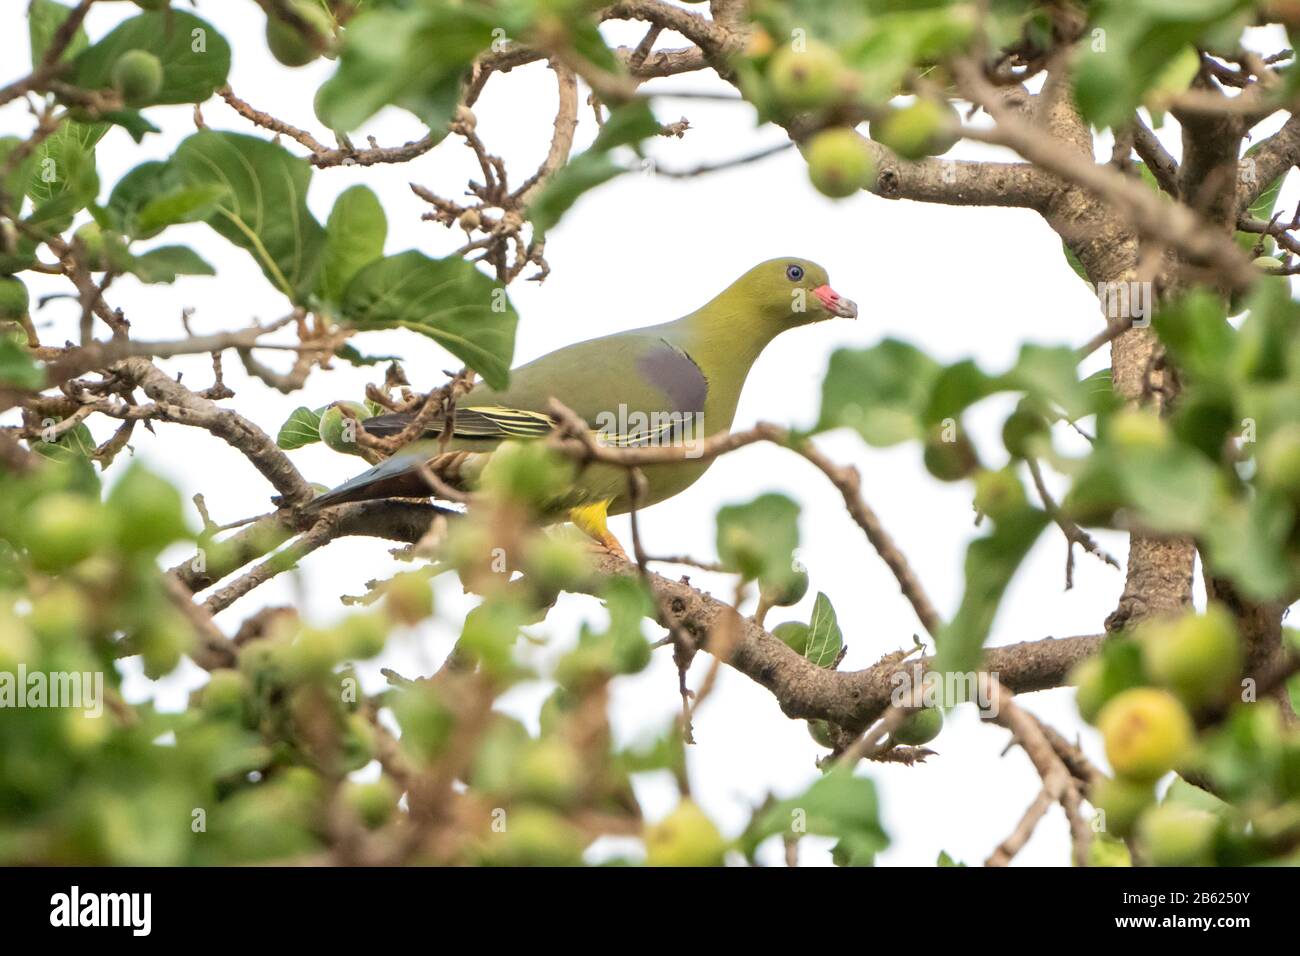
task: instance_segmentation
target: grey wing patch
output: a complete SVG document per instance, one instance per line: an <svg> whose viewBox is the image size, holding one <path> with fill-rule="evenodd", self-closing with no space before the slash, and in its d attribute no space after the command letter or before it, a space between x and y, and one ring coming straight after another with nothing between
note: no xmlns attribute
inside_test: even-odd
<svg viewBox="0 0 1300 956"><path fill-rule="evenodd" d="M664 347L652 350L638 360L638 369L650 383L663 391L673 407L665 411L688 413L703 413L708 390L708 381L701 369L688 354L665 340L661 340Z"/></svg>

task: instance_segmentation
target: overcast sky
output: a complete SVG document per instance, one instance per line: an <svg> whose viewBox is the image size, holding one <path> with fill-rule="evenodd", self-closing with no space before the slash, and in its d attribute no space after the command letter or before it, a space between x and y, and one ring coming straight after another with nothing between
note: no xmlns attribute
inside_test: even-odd
<svg viewBox="0 0 1300 956"><path fill-rule="evenodd" d="M820 380L832 351L902 337L944 362L971 356L992 372L1009 366L1022 342L1080 345L1101 328L1096 301L1064 262L1058 237L1032 212L890 202L865 193L834 203L812 190L801 157L789 150L761 162L704 178L681 180L645 173L627 176L586 196L548 236L549 280L509 288L520 319L516 364L568 343L678 317L698 307L757 261L784 254L810 258L827 267L834 287L861 306L857 322L833 321L783 334L754 365L734 427L761 420L804 426L816 420ZM890 573L845 513L836 489L799 457L760 444L723 457L691 490L643 514L647 551L712 558L716 508L776 490L801 502L801 550L813 586L800 606L772 611L767 624L808 617L815 592L824 591L834 603L849 649L841 668L858 670L911 643L920 628ZM969 704L956 709L924 766L863 765L879 789L891 844L881 864L931 865L941 851L978 865L1012 829L1040 787L1036 773L1002 728L981 725ZM765 794L794 795L816 780L819 749L801 723L785 718L768 691L725 668L718 687L697 715L690 765L695 796L730 836L738 832ZM928 477L916 444L878 451L843 430L817 439L828 456L862 471L863 491L945 615L960 599L965 546L976 534L968 484L945 485ZM228 330L280 317L288 308L247 255L198 224L170 229L157 243L189 242L216 267L219 276L148 287L120 278L109 293L140 339L180 338L182 308L193 307L196 331ZM991 644L1098 632L1122 590L1122 574L1079 552L1073 591L1064 591L1065 541L1047 531L1017 576L996 619ZM323 222L337 193L361 182L377 191L389 216L388 254L414 248L436 257L454 250L464 235L419 219L427 208L407 187L413 181L455 199L478 170L471 153L455 135L409 165L316 171L308 203ZM269 511L271 490L244 458L203 431L160 423L154 435L137 429L133 452L190 493L202 492L216 522ZM232 88L255 106L330 140L312 113L312 94L333 68L326 60L292 72L273 61L261 40L264 18L254 3L205 2L199 8L233 43ZM344 613L338 596L363 592L365 581L401 570L385 542L353 539L334 544L236 604L217 619L229 631L260 605L293 601L318 622ZM504 159L515 184L530 175L548 147L556 95L551 71L536 63L492 79L475 109L486 146ZM687 135L649 147L659 165L682 169L754 151L785 138L775 127L758 128L748 105L665 99L655 105L660 122L690 119ZM239 394L228 403L273 435L294 407L362 397L365 383L382 379L382 368L316 372L303 391L287 397L249 379L229 354L225 380ZM452 579L439 579L440 619L396 636L383 657L359 667L367 690L382 688L381 665L412 676L431 672L449 649L472 602ZM617 680L612 718L620 742L661 733L680 708L674 667L665 648L643 674ZM189 106L149 110L162 132L137 145L116 128L100 144L101 201L119 177L140 161L163 158L194 129ZM459 362L414 332L396 331L357 336L362 351L400 355L416 389L436 387ZM1059 690L1024 697L1021 703L1103 760L1097 734L1078 720L1071 691ZM595 598L564 596L538 632L552 637L538 658L554 660L575 637L579 621L604 617ZM1051 810L1016 864L1067 864L1068 833L1059 807ZM333 485L362 469L361 462L317 445L291 453L308 480ZM157 696L174 708L205 678L190 662L160 685L147 682L129 660L131 699ZM1001 464L997 431L1010 403L990 399L968 421L986 462ZM362 129L388 146L419 137L423 130L409 115L390 109ZM78 305L59 299L35 314L45 342L74 337ZM646 775L636 785L649 818L670 811L677 793L667 776ZM0 30L5 79L18 75L29 61L25 28ZM502 704L531 725L550 686L530 683L509 692ZM714 76L704 74L654 82L650 89L732 92ZM217 100L203 108L210 127L263 135ZM130 4L103 4L87 20L93 38L135 10ZM211 379L210 362L202 356L164 364L201 388ZM0 133L27 134L31 118L13 106L0 113ZM803 843L802 863L828 864L830 841L810 838ZM636 44L641 29L615 23L605 30L611 42ZM693 582L726 598L730 579L693 573ZM951 157L1005 159L992 149L962 144ZM1121 535L1101 534L1098 539L1123 562L1127 544ZM578 146L595 135L590 110L582 110ZM66 290L43 276L31 282L34 294ZM1177 155L1178 138L1171 120L1160 135ZM6 0L6 27L13 27L21 0ZM709 660L702 655L689 678L697 686ZM97 440L108 436L109 422L91 419ZM627 518L617 518L611 528L629 542ZM263 352L266 364L284 364L281 353ZM762 857L779 863L779 840ZM680 37L665 33L660 46L681 45ZM1109 364L1100 354L1083 371ZM1290 184L1282 203L1298 200Z"/></svg>

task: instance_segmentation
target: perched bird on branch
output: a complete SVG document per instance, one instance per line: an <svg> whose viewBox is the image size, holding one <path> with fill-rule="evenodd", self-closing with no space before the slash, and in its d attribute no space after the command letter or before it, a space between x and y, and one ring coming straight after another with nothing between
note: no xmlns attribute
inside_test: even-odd
<svg viewBox="0 0 1300 956"><path fill-rule="evenodd" d="M509 387L498 392L480 384L458 399L452 417L452 435L443 440L444 414L433 416L423 436L376 466L313 500L311 508L388 497L425 497L435 494L426 476L430 471L441 481L458 488L471 487L492 449L505 440L543 438L559 424L548 410L555 399L587 423L601 443L622 447L697 443L730 430L746 375L765 346L783 331L835 316L856 318L857 306L832 290L823 267L801 258L778 258L758 264L699 309L675 321L614 334L567 346L511 371ZM618 464L594 461L579 471L570 493L554 509L614 553L624 552L605 524L607 516L631 509L626 469ZM644 465L645 488L636 505L641 507L660 502L686 489L703 474L713 459L696 457ZM368 418L362 424L370 435L389 436L401 433L417 413L407 411Z"/></svg>

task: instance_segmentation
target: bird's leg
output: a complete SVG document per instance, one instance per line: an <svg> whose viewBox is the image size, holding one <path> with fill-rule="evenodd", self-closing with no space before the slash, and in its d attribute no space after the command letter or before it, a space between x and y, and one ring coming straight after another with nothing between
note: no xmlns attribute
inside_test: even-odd
<svg viewBox="0 0 1300 956"><path fill-rule="evenodd" d="M601 501L569 509L569 517L574 525L597 542L600 548L625 560L629 560L627 553L621 544L607 526L607 517L608 501Z"/></svg>

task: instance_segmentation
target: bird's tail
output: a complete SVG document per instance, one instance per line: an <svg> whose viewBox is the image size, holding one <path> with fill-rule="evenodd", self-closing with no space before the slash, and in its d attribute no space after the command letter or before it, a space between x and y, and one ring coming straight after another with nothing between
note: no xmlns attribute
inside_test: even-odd
<svg viewBox="0 0 1300 956"><path fill-rule="evenodd" d="M465 451L446 452L429 457L427 450L413 450L397 454L314 499L306 507L312 510L358 501L398 497L436 497L436 492L426 477L426 470L451 488L462 491L482 467L483 454Z"/></svg>

